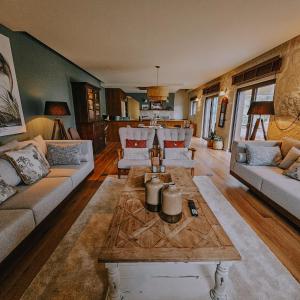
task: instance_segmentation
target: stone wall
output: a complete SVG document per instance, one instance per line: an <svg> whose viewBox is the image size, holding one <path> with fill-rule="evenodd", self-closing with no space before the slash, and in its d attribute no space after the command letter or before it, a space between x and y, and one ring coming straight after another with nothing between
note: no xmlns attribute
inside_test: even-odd
<svg viewBox="0 0 300 300"><path fill-rule="evenodd" d="M275 48L213 80L196 88L189 93L189 98L195 96L199 99L196 116L189 118L197 123L197 136L202 136L204 102L207 95L204 97L202 93L203 88L209 86L215 82L220 82L222 91L227 90L227 95L229 99L226 115L226 119L224 128L216 127L217 133L224 138L225 149L229 149L230 145L236 97L238 88L276 78L276 87L274 100L275 106L276 116L271 118L271 120L268 131L268 139L279 139L285 136L291 136L300 139L300 121L298 121L288 130L279 130L278 128L286 128L295 118L300 112L300 36L298 36L282 44ZM232 80L232 76L240 72L275 56L280 55L283 59L282 67L280 72L274 75L255 81L246 84L241 86L235 86L231 84ZM217 117L218 122L220 111L221 97L220 96Z"/></svg>

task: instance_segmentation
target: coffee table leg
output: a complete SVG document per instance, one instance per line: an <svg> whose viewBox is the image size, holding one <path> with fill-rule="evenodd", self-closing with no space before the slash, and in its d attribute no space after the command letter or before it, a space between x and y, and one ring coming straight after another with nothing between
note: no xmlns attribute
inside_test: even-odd
<svg viewBox="0 0 300 300"><path fill-rule="evenodd" d="M231 263L225 262L220 262L217 266L215 274L215 284L214 288L210 290L210 296L212 300L227 300L226 287L227 287L228 275L229 269L231 265Z"/></svg>
<svg viewBox="0 0 300 300"><path fill-rule="evenodd" d="M119 291L120 285L120 276L119 271L118 264L114 263L108 263L104 266L106 266L108 273L109 293L109 299L114 300L120 300L120 289Z"/></svg>

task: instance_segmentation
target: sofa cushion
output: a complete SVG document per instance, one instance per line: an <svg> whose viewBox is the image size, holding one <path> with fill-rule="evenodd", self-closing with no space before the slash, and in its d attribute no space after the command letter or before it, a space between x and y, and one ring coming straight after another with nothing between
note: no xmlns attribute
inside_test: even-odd
<svg viewBox="0 0 300 300"><path fill-rule="evenodd" d="M268 174L262 174L262 183L261 192L295 216L300 219L300 182L283 175L279 171L273 172L269 171Z"/></svg>
<svg viewBox="0 0 300 300"><path fill-rule="evenodd" d="M282 139L281 150L283 157L284 157L288 154L289 150L293 147L300 149L300 140L297 140L289 137L285 137Z"/></svg>
<svg viewBox="0 0 300 300"><path fill-rule="evenodd" d="M81 143L65 144L47 143L47 158L51 166L58 165L79 165L81 160Z"/></svg>
<svg viewBox="0 0 300 300"><path fill-rule="evenodd" d="M148 160L142 159L144 160L136 159L120 159L122 160L118 161L118 168L125 169L129 169L133 166L151 166L151 161L149 158Z"/></svg>
<svg viewBox="0 0 300 300"><path fill-rule="evenodd" d="M0 210L5 209L31 209L33 212L36 224L38 224L65 198L72 190L72 183L71 178L67 177L58 177L54 178L44 178L32 185L28 186L22 185L17 187L18 193L10 198L0 205Z"/></svg>
<svg viewBox="0 0 300 300"><path fill-rule="evenodd" d="M83 181L86 177L93 169L93 165L89 162L83 162L79 165L75 165L69 166L70 165L58 166L53 166L50 170L49 175L48 173L47 178L64 177L71 177L72 183L73 188L74 188Z"/></svg>
<svg viewBox="0 0 300 300"><path fill-rule="evenodd" d="M169 159L163 159L163 160L162 164L168 167L168 166L173 167L193 168L195 167L195 163L197 163L193 160L192 160L184 159L186 160Z"/></svg>
<svg viewBox="0 0 300 300"><path fill-rule="evenodd" d="M247 144L246 147L247 164L254 166L274 166L278 165L281 161L282 157L281 152L279 146L272 147L268 147L251 145Z"/></svg>
<svg viewBox="0 0 300 300"><path fill-rule="evenodd" d="M0 153L3 153L7 151L12 150L17 148L19 143L18 142L17 140L14 140L2 146L0 146Z"/></svg>
<svg viewBox="0 0 300 300"><path fill-rule="evenodd" d="M275 168L280 170L281 173L283 171L282 170L276 167L253 166L251 166L247 165L240 163L236 163L234 166L233 170L237 175L250 184L255 188L260 191L262 183L262 179L260 175L263 172L267 172L269 168L270 169L271 169Z"/></svg>
<svg viewBox="0 0 300 300"><path fill-rule="evenodd" d="M13 150L5 152L1 157L9 161L14 167L24 183L26 184L30 184L34 183L47 175L49 171L49 165L44 157L33 144L30 144L25 147L19 150Z"/></svg>
<svg viewBox="0 0 300 300"><path fill-rule="evenodd" d="M0 204L2 203L15 194L17 191L14 187L9 185L0 177Z"/></svg>
<svg viewBox="0 0 300 300"><path fill-rule="evenodd" d="M124 155L124 159L137 159L142 160L149 159L149 149L147 148L125 148L124 150L123 148Z"/></svg>
<svg viewBox="0 0 300 300"><path fill-rule="evenodd" d="M20 149L25 147L30 144L31 144L35 145L40 152L45 156L47 152L47 148L46 141L41 137L43 136L39 135L37 136L31 140L27 140L19 142L18 143L17 148Z"/></svg>
<svg viewBox="0 0 300 300"><path fill-rule="evenodd" d="M15 210L0 210L0 262L35 228L35 223L32 211L28 209L19 209Z"/></svg>
<svg viewBox="0 0 300 300"><path fill-rule="evenodd" d="M284 169L288 169L300 156L300 149L295 148L297 147L292 147L284 158L279 165L280 168Z"/></svg>
<svg viewBox="0 0 300 300"><path fill-rule="evenodd" d="M22 180L21 179L16 170L10 162L4 159L0 158L0 176L7 184L12 186L16 186L21 183Z"/></svg>

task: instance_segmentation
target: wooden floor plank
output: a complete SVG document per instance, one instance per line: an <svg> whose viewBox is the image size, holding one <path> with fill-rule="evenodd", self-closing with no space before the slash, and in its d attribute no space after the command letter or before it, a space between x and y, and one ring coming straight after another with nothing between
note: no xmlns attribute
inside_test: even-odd
<svg viewBox="0 0 300 300"><path fill-rule="evenodd" d="M209 175L216 186L251 227L288 269L300 283L300 234L293 226L256 196L248 191L246 187L229 174L230 153L208 149L198 138L193 138L193 147L197 148L196 157L197 162L195 170L195 175ZM95 157L95 171L83 183L51 221L51 228L43 236L39 238L29 250L24 252L15 262L5 270L0 270L0 299L10 300L11 299L19 299L44 264L97 190L107 175L113 174L117 174L117 167L116 167L118 143L110 143L100 154Z"/></svg>

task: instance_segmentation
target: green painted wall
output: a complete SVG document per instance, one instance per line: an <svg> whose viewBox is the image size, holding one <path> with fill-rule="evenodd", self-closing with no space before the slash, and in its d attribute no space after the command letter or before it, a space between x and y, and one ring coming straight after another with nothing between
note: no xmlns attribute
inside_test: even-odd
<svg viewBox="0 0 300 300"><path fill-rule="evenodd" d="M67 101L71 111L71 116L62 118L66 128L75 127L75 121L71 87L71 81L84 81L99 87L102 83L70 62L33 39L29 36L20 32L13 32L0 24L0 33L8 37L10 40L14 62L23 111L27 126L28 131L24 134L11 136L1 137L0 142L3 142L14 139L24 139L40 133L44 135L44 138L49 138L51 130L52 122L50 119L43 116L44 102L48 100ZM101 101L102 113L105 114L105 94L103 90L101 93Z"/></svg>

